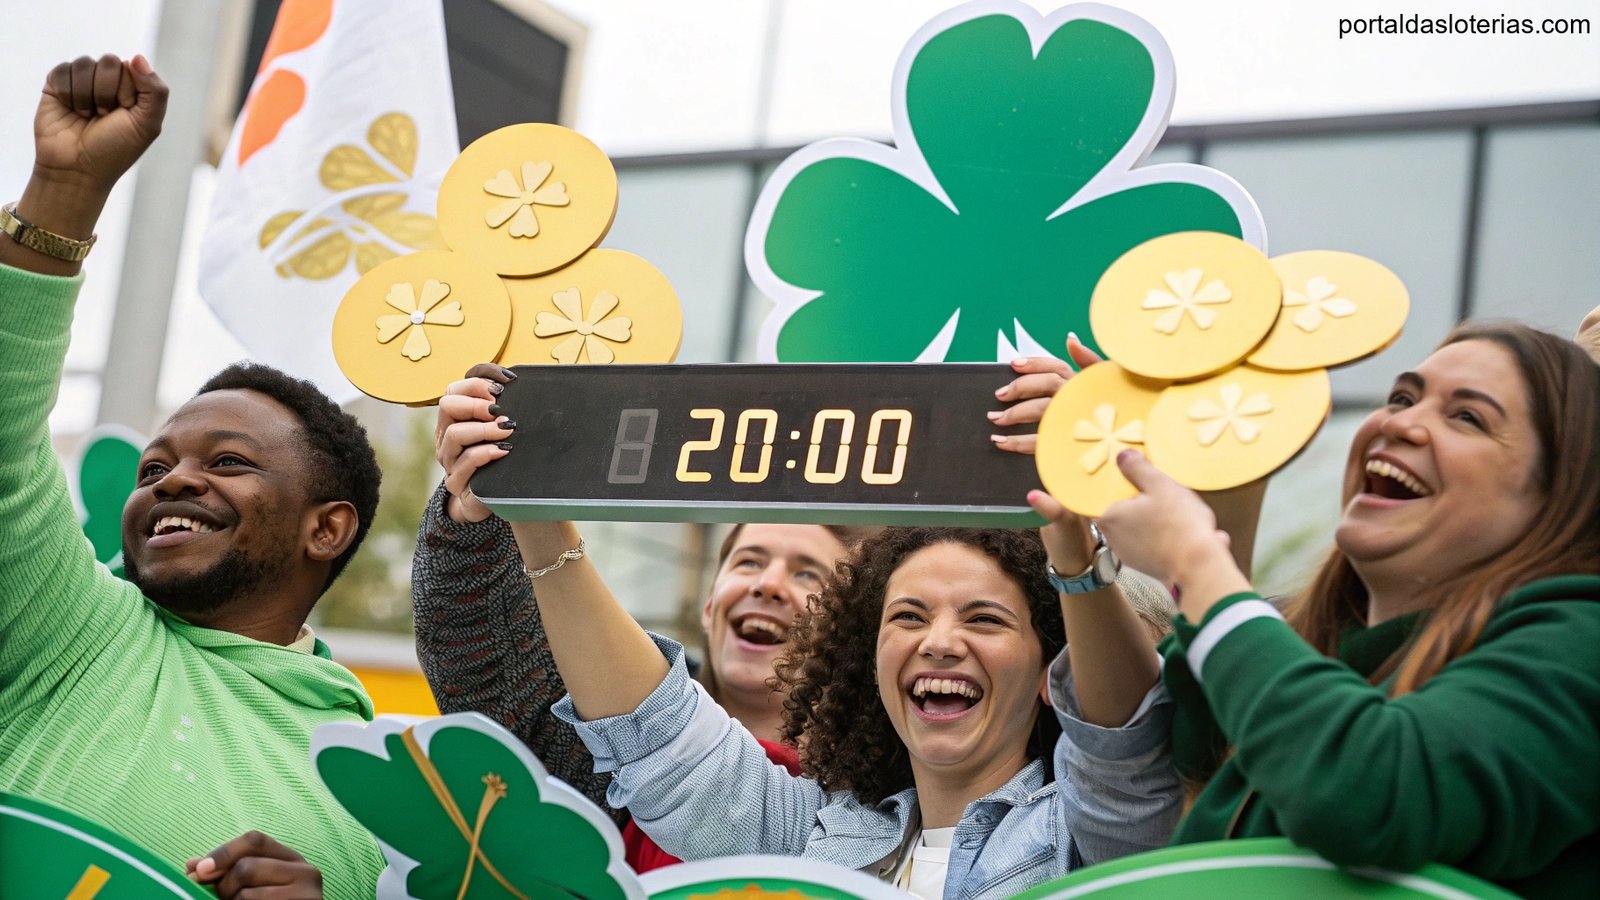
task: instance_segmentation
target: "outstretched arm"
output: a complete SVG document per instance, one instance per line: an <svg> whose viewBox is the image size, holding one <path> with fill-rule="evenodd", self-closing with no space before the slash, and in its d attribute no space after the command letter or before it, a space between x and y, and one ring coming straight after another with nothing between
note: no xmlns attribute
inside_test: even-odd
<svg viewBox="0 0 1600 900"><path fill-rule="evenodd" d="M1068 644L1067 657L1073 678L1077 710L1084 722L1106 728L1120 728L1131 719L1159 678L1159 659L1152 635L1116 581L1101 590L1059 597ZM1036 511L1051 522L1041 532L1053 570L1070 577L1088 569L1096 548L1086 520L1072 513L1044 491L1032 491L1027 499Z"/></svg>
<svg viewBox="0 0 1600 900"><path fill-rule="evenodd" d="M651 639L613 596L588 557L569 560L539 577L534 586L556 664L571 696L577 715L585 721L622 715L635 711L667 675L668 663ZM554 565L559 557L580 546L580 533L572 522L518 522L512 525L526 567L533 572Z"/></svg>
<svg viewBox="0 0 1600 900"><path fill-rule="evenodd" d="M534 581L538 607L556 665L581 719L588 720L633 712L667 675L668 663L651 639L614 598L587 556L571 558L554 568L557 559L580 547L580 534L571 522L516 522L513 531L525 565L530 571L549 570ZM441 399L439 457L446 470L447 514L455 521L485 520L491 512L470 493L469 478L479 467L509 454L517 434L515 426L490 408L495 394L481 378L468 380L478 383ZM536 440L539 435L520 435L523 440Z"/></svg>
<svg viewBox="0 0 1600 900"><path fill-rule="evenodd" d="M465 490L475 456L504 454L494 443L513 434L504 417L489 411L503 386L516 376L497 365L476 365L463 380L452 384L440 404L436 451L448 475L424 510L411 571L418 656L441 712L479 711L500 722L528 746L554 776L572 785L602 808L610 776L595 772L593 759L571 726L552 715L551 707L568 693L550 651L540 614L509 523L495 516ZM490 441L463 459L468 433Z"/></svg>
<svg viewBox="0 0 1600 900"><path fill-rule="evenodd" d="M1016 359L1010 364L1018 376L996 392L997 399L1012 405L990 416L994 426L1038 425L1051 399L1073 374L1072 367L1064 360L1046 356ZM1219 528L1231 537L1231 552L1238 568L1247 574L1251 571L1256 534L1267 484L1266 478L1232 489L1201 494L1215 513ZM1031 433L1018 435L993 435L994 444L1001 449L1027 455L1036 454L1037 436ZM1103 361L1100 356L1085 346L1073 334L1067 342L1068 356L1079 369ZM1600 307L1590 317L1593 327L1589 329L1593 352L1600 358Z"/></svg>
<svg viewBox="0 0 1600 900"><path fill-rule="evenodd" d="M1230 537L1219 529L1217 517L1199 496L1167 476L1136 451L1124 450L1116 460L1124 475L1141 493L1112 505L1100 520L1101 526L1126 563L1178 588L1180 609L1191 622L1199 622L1215 603L1235 593L1251 590L1251 585L1229 552Z"/></svg>
<svg viewBox="0 0 1600 900"><path fill-rule="evenodd" d="M118 633L114 616L138 605L111 600L113 594L133 595L133 588L97 569L83 538L58 459L50 445L47 420L61 382L80 264L59 259L0 235L0 448L0 591L0 723L44 697L67 669L94 654ZM15 210L15 216L66 239L88 238L113 185L157 135L166 101L166 88L141 57L127 63L109 55L96 61L86 57L54 67L46 82L34 121L35 166Z"/></svg>

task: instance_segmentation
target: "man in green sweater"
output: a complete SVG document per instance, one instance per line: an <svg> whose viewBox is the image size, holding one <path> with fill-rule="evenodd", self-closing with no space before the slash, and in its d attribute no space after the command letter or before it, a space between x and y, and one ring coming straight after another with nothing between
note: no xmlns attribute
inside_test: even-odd
<svg viewBox="0 0 1600 900"><path fill-rule="evenodd" d="M37 160L21 197L0 213L0 509L0 789L53 803L121 832L230 898L248 887L273 888L269 896L319 896L371 898L383 861L372 838L328 794L309 763L309 735L322 722L370 720L372 704L356 679L303 627L308 612L357 548L377 506L378 469L362 428L312 387L264 367L231 366L168 421L141 457L137 488L123 512L124 557L131 585L98 565L82 533L46 428L62 373L79 273L97 218L113 185L158 135L168 92L145 59L108 56L59 65L47 78L34 125Z"/></svg>

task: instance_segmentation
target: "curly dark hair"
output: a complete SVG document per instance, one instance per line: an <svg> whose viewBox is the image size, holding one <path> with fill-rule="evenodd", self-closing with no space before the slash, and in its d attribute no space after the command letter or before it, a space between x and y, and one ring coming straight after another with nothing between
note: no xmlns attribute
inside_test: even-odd
<svg viewBox="0 0 1600 900"><path fill-rule="evenodd" d="M969 546L991 558L1024 591L1032 624L1047 664L1066 646L1058 594L1046 577L1047 555L1036 531L938 527L891 528L860 543L849 561L840 561L836 575L791 634L790 652L777 664L778 679L790 689L784 704L784 738L800 747L803 769L826 790L850 790L864 803L875 803L914 784L909 755L882 704L875 678L877 637L889 578L908 556L925 547L945 543ZM1060 727L1054 715L1040 708L1027 747L1030 758L1043 759L1048 767Z"/></svg>
<svg viewBox="0 0 1600 900"><path fill-rule="evenodd" d="M314 383L293 377L269 365L245 361L232 364L212 376L197 390L195 397L219 390L252 390L272 398L292 411L302 425L302 447L316 462L305 467L313 502L348 501L354 506L358 516L357 532L349 547L333 561L323 592L337 579L359 547L372 524L378 503L381 471L364 427L325 395Z"/></svg>

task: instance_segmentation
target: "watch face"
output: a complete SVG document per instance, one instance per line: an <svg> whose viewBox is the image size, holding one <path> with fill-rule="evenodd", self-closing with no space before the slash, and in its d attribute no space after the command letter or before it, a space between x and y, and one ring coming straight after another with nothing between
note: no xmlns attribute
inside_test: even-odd
<svg viewBox="0 0 1600 900"><path fill-rule="evenodd" d="M1102 546L1094 555L1092 565L1096 579L1104 585L1108 585L1115 580L1121 569L1120 561L1109 547Z"/></svg>

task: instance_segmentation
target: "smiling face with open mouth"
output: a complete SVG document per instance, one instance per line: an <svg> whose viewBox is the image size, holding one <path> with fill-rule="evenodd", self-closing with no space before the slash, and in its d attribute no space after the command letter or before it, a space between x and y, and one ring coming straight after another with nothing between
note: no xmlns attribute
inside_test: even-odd
<svg viewBox="0 0 1600 900"><path fill-rule="evenodd" d="M764 701L772 692L766 681L774 676L774 662L787 651L788 631L806 605L808 596L821 591L837 560L845 555L846 547L826 528L814 525L749 524L740 527L729 552L722 562L702 612L702 624L707 636L709 654L718 692L746 695L747 702Z"/></svg>
<svg viewBox="0 0 1600 900"><path fill-rule="evenodd" d="M1479 564L1510 547L1524 533L1543 504L1540 447L1529 406L1528 387L1509 350L1486 340L1465 340L1442 347L1415 369L1398 376L1387 405L1370 415L1357 432L1347 464L1344 491L1345 507L1335 540L1369 588L1437 580Z"/></svg>
<svg viewBox="0 0 1600 900"><path fill-rule="evenodd" d="M906 746L920 785L926 774L937 771L940 777L998 786L1028 763L1027 747L1034 719L1041 714L1046 662L1024 591L995 561L972 545L938 542L908 555L888 578L876 652L879 693L893 727Z"/></svg>
<svg viewBox="0 0 1600 900"><path fill-rule="evenodd" d="M221 390L201 395L180 408L147 447L139 463L137 487L125 506L122 523L124 558L128 578L156 603L193 621L203 621L208 612L286 581L306 525L307 487L301 468L305 462L298 421L288 408L259 392L244 390Z"/></svg>

